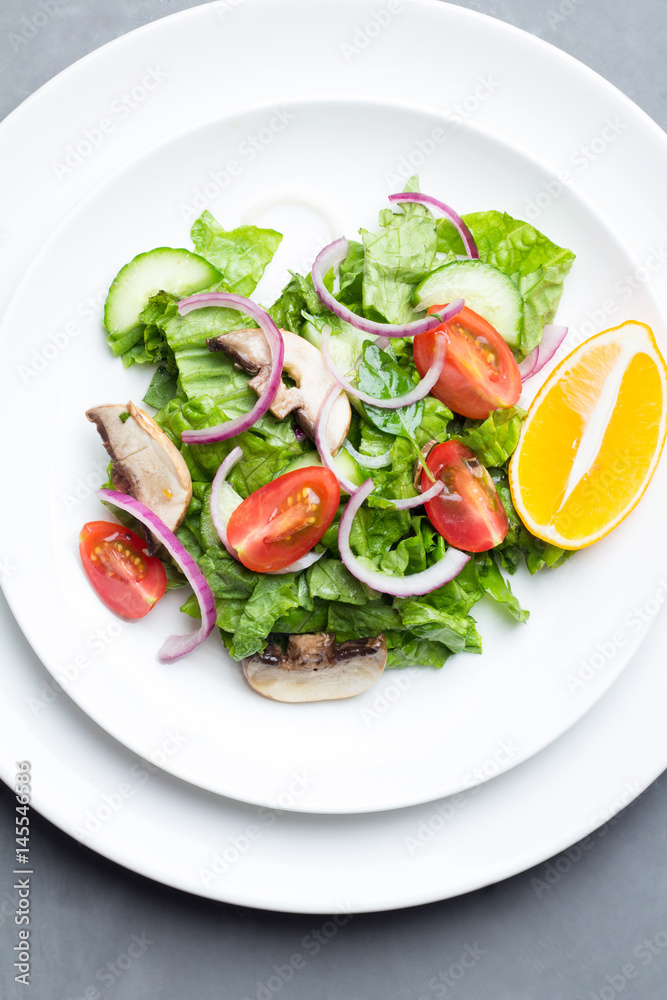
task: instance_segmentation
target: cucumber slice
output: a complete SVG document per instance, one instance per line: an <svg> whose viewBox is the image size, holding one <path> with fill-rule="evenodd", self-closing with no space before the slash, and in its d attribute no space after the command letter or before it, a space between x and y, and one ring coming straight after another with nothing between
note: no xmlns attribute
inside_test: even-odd
<svg viewBox="0 0 667 1000"><path fill-rule="evenodd" d="M357 463L343 447L334 458L334 461L341 474L355 484L360 486L363 482L363 478L359 467ZM315 466L321 467L323 464L317 451L308 452L296 459L281 473L284 474L306 467Z"/></svg>
<svg viewBox="0 0 667 1000"><path fill-rule="evenodd" d="M122 268L112 282L105 305L104 322L109 334L120 336L127 334L139 325L139 315L147 305L149 298L161 290L183 297L203 289L220 280L221 274L202 257L187 250L163 247L140 254Z"/></svg>
<svg viewBox="0 0 667 1000"><path fill-rule="evenodd" d="M477 260L463 260L443 265L428 276L418 285L413 295L413 302L419 310L426 310L433 305L446 303L458 298L463 298L467 306L487 320L501 335L511 348L518 348L520 343L523 303L522 297L517 287L509 277L493 266Z"/></svg>

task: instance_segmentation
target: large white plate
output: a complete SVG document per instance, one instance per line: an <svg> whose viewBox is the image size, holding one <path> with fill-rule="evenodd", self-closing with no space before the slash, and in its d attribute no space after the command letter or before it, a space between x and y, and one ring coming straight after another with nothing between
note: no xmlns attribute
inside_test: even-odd
<svg viewBox="0 0 667 1000"><path fill-rule="evenodd" d="M17 761L31 761L33 807L67 833L104 856L157 881L208 898L260 908L309 913L353 913L396 908L447 898L496 882L546 860L601 826L631 801L667 766L664 731L667 696L664 650L667 639L667 616L663 613L630 666L603 699L569 732L530 760L493 780L451 798L406 809L365 815L329 816L276 811L236 802L193 787L158 768L166 754L179 752L175 739L150 759L144 762L104 733L64 694L34 656L0 596L0 624L4 642L0 748L0 777L13 787ZM283 806L298 804L308 780L303 774L284 789Z"/></svg>
<svg viewBox="0 0 667 1000"><path fill-rule="evenodd" d="M642 514L552 576L515 587L535 613L528 629L482 620L488 652L480 659L458 657L441 673L387 675L378 689L355 702L301 707L278 707L252 696L210 644L188 662L166 669L153 660L162 635L172 631L175 600L164 601L146 624L121 627L94 602L76 562L75 541L79 525L100 510L87 498L101 463L87 427L76 420L103 387L125 399L127 382L93 333L94 306L119 263L141 248L179 239L199 192L229 225L249 211L270 222L285 209L256 204L267 196L300 197L340 214L345 228L371 222L379 191L396 187L395 175L419 167L425 189L441 191L464 210L495 206L532 217L552 236L579 251L579 268L560 309L575 316L575 338L634 315L657 326L666 304L652 297L651 276L662 260L653 223L664 197L658 165L665 155L664 138L632 105L584 68L508 26L441 5L415 3L395 15L381 32L369 31L374 9L364 4L290 4L296 28L275 53L277 5L248 0L229 17L229 4L200 8L136 33L53 81L47 102L65 110L59 133L43 135L41 183L31 192L32 162L27 154L23 177L7 177L44 207L54 183L60 186L41 231L133 155L148 151L81 205L40 253L7 312L3 332L10 404L32 430L28 479L36 485L21 504L27 522L50 513L48 541L4 533L3 556L14 569L4 585L25 632L44 661L86 710L135 750L150 757L174 731L184 734L183 746L163 766L197 783L255 803L276 804L296 774L307 774L308 788L286 807L314 811L372 810L424 801L485 779L529 756L576 720L615 678L646 630L634 607L647 608L663 591L652 561L666 547L658 513L664 470L641 505ZM307 237L290 248L287 262L298 265L327 234L317 213L290 204ZM250 136L264 145L230 186L224 172ZM9 215L4 251L27 263L21 217ZM30 105L5 126L5 140L29 127ZM459 43L445 65L437 57L439 40L446 30ZM250 41L262 55L263 74L248 74L245 62ZM38 599L36 562L52 585L48 603ZM11 463L25 468L25 444L8 443ZM277 110L296 117L267 137ZM418 32L421 45L405 52L405 28ZM130 65L141 71L132 86L119 80ZM466 121L442 126L447 109ZM316 34L332 17L338 34ZM322 102L309 108L298 100L306 93ZM616 569L623 563L624 595L620 597ZM369 43L349 54L360 31ZM621 217L612 211L620 199L630 210ZM16 509L2 509L8 530ZM625 296L628 274L638 288ZM178 137L154 153L165 135ZM591 677L572 688L577 672ZM542 109L549 96L548 129ZM235 82L233 98L223 80ZM224 72L218 54L225 45Z"/></svg>

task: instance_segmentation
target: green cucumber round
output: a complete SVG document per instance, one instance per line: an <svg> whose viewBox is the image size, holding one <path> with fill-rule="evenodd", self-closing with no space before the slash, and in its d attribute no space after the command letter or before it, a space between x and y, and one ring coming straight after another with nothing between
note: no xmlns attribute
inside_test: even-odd
<svg viewBox="0 0 667 1000"><path fill-rule="evenodd" d="M108 333L120 336L128 333L139 325L139 316L146 306L151 296L162 290L184 297L208 287L221 278L220 273L202 257L185 249L162 247L140 254L122 268L112 282L105 305L104 320Z"/></svg>
<svg viewBox="0 0 667 1000"><path fill-rule="evenodd" d="M463 298L467 306L490 323L500 334L511 348L516 348L520 345L523 303L522 296L511 278L493 266L478 260L462 260L443 265L425 278L417 287L413 295L413 302L419 310L426 310L431 306L450 302L458 298Z"/></svg>

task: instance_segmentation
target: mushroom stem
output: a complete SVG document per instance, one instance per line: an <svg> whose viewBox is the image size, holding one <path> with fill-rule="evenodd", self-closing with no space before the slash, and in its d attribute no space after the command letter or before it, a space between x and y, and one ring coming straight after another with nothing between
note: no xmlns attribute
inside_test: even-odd
<svg viewBox="0 0 667 1000"><path fill-rule="evenodd" d="M295 386L288 387L281 383L269 411L282 420L289 412L294 412L301 427L314 440L317 420L323 401L336 383L328 371L321 352L306 340L288 331L281 330L284 344L283 370L295 382ZM236 365L253 376L247 385L261 396L271 372L271 361L266 339L260 329L242 328L206 341L210 350L223 352L234 361ZM346 438L351 418L350 403L343 392L334 406L328 426L327 437L332 453L337 453Z"/></svg>

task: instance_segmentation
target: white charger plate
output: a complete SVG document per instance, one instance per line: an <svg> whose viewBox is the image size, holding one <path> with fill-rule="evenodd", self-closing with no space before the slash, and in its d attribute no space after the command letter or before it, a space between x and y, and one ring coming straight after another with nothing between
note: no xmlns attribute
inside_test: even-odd
<svg viewBox="0 0 667 1000"><path fill-rule="evenodd" d="M328 3L289 6L300 31L263 51L264 81L271 80L271 101L243 67L248 45L274 39L279 5L247 0L229 16L229 5L215 4L175 16L110 45L57 78L3 126L5 141L31 137L31 120L54 108L60 129L40 134L42 175L33 191L33 163L27 150L22 178L5 164L7 179L29 192L44 235L79 199L83 202L55 233L24 278L4 320L9 393L36 433L30 455L44 487L28 496L26 518L50 511L50 547L34 550L4 533L3 556L14 568L4 587L33 647L86 711L139 753L151 757L174 729L187 735L183 748L162 764L190 781L248 801L273 806L306 766L309 788L286 807L330 812L381 809L435 798L491 776L537 751L581 716L618 674L646 630L631 623L635 604L646 605L660 586L649 558L666 545L658 514L665 470L642 503L643 517L630 519L614 535L549 578L516 582L519 595L535 612L528 630L481 620L488 651L481 659L458 657L440 673L388 674L378 688L353 704L277 707L250 694L210 644L188 663L167 670L153 661L162 636L172 631L176 600L161 602L148 627L120 626L94 602L76 562L76 532L85 519L101 516L89 493L104 460L76 420L100 385L128 396L126 374L105 355L93 318L111 276L132 253L165 242L181 243L189 208L201 200L231 226L246 212L272 225L276 211L298 218L304 240L290 246L285 261L299 267L337 212L350 227L373 222L379 186L388 194L399 174L419 168L424 189L442 192L463 210L497 206L530 217L553 238L572 246L578 236L580 277L571 282L560 310L578 316L575 338L599 328L633 316L658 326L665 309L664 293L642 277L629 301L618 290L626 275L648 272L659 249L645 205L659 209L664 137L634 106L584 67L510 27L447 5L416 2L400 13L420 37L419 50L405 52L397 16L353 56L346 40L370 35L373 7L357 3L335 5L338 36L313 36L335 11ZM19 216L11 212L1 248L15 274L29 261ZM250 135L264 146L228 191L224 172ZM455 34L460 44L445 65L428 54L444 30ZM48 603L35 601L36 558L57 586ZM277 110L296 119L267 137ZM339 174L345 174L345 200L331 199ZM540 101L553 92L548 126L544 127ZM571 687L576 672L593 672L593 682ZM538 62L541 69L527 93L521 83ZM465 120L464 126L441 122L447 108ZM638 214L613 215L619 197ZM615 573L622 560L625 594L620 598ZM321 100L316 113L300 100L305 93ZM295 204L295 190L324 213ZM232 98L223 86L225 73L238 83ZM278 208L265 202L267 175L271 197L284 199ZM140 74L132 86L126 81L129 64ZM76 448L56 446L57 434ZM224 72L216 55L225 44ZM393 72L399 56L405 75ZM157 149L167 133L177 138Z"/></svg>

